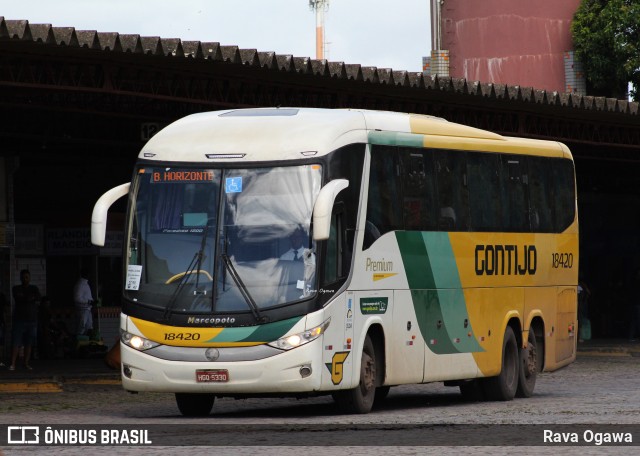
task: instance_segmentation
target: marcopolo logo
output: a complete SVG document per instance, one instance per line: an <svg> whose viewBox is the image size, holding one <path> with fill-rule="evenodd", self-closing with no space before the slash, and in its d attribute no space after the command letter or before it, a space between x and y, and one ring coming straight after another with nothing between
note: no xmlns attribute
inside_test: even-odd
<svg viewBox="0 0 640 456"><path fill-rule="evenodd" d="M221 324L231 324L235 323L235 318L233 317L188 317L187 322L189 324L210 324L214 325Z"/></svg>

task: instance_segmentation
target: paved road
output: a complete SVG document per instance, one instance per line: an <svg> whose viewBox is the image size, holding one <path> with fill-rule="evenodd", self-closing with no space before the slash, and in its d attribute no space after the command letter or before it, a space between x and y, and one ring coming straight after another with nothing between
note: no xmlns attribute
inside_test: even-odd
<svg viewBox="0 0 640 456"><path fill-rule="evenodd" d="M215 454L299 454L302 448L294 446L305 441L316 445L315 454L447 454L459 454L464 448L423 447L426 436L434 436L441 445L464 443L482 445L481 434L495 444L495 435L502 435L506 444L516 444L523 432L541 435L542 430L534 425L546 425L555 431L576 431L582 441L584 430L612 432L636 430L622 425L640 425L640 356L580 356L576 363L558 372L540 375L534 397L506 402L465 403L456 388L448 388L440 384L394 387L385 403L369 415L339 415L330 397L302 399L251 399L247 400L217 399L211 416L201 419L186 419L180 416L172 395L155 393L133 394L125 393L115 381L67 382L59 393L4 394L0 403L0 424L12 424L51 426L91 424L116 427L125 424L149 428L163 439L163 445L198 444L219 445L211 440L211 434L221 436L223 445L264 445L268 446L218 447ZM597 446L593 443L586 447L568 447L561 451L570 454L635 454L638 448ZM560 447L516 447L506 448L478 446L479 453L510 454L514 452L532 454L555 454ZM10 447L3 454L21 454L26 451L47 454L84 454L80 448L61 447L45 448ZM154 446L130 451L138 454L161 454L168 449ZM113 448L98 447L90 449L93 454L113 454ZM211 453L211 449L188 447L187 454ZM286 445L282 447L268 447L274 443ZM640 441L640 431L632 436ZM120 455L130 450L119 448ZM273 432L263 432L270 425ZM465 452L475 452L466 447Z"/></svg>

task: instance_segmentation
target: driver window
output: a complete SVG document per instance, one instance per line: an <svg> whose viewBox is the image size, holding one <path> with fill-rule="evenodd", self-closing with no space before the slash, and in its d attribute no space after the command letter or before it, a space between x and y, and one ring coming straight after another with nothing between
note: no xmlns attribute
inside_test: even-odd
<svg viewBox="0 0 640 456"><path fill-rule="evenodd" d="M342 214L333 213L332 216L329 239L327 240L326 247L326 258L324 272L324 278L323 283L326 284L334 282L343 276L342 267L343 265L341 260L342 254L342 235Z"/></svg>

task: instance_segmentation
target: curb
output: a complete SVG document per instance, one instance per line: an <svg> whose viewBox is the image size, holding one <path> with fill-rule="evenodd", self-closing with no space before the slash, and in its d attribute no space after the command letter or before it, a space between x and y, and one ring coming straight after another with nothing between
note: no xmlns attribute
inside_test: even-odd
<svg viewBox="0 0 640 456"><path fill-rule="evenodd" d="M8 382L4 382L0 383L0 393L56 393L63 392L65 385L120 385L121 381L120 376L111 378L105 377L81 377L67 378L55 376L51 379L25 379Z"/></svg>
<svg viewBox="0 0 640 456"><path fill-rule="evenodd" d="M38 381L31 382L24 382L2 383L0 385L0 393L57 393L63 391L61 384L56 382Z"/></svg>

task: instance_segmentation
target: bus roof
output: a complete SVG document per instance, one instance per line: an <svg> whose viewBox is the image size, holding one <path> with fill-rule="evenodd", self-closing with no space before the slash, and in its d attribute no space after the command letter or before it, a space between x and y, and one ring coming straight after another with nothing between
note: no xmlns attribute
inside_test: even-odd
<svg viewBox="0 0 640 456"><path fill-rule="evenodd" d="M494 133L450 122L436 117L404 113L350 109L282 108L256 108L208 112L189 115L167 126L150 139L140 152L139 158L170 162L252 162L282 160L291 160L323 155L348 144L358 143L399 144L425 147L519 153L554 156L570 156L567 147L555 142L503 137Z"/></svg>

